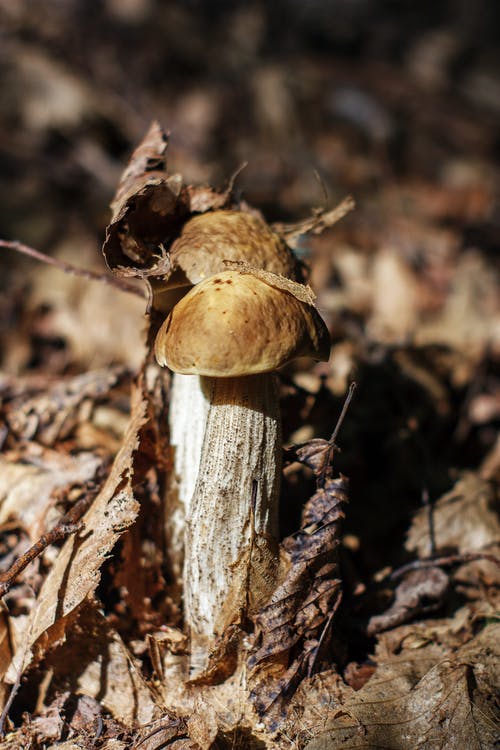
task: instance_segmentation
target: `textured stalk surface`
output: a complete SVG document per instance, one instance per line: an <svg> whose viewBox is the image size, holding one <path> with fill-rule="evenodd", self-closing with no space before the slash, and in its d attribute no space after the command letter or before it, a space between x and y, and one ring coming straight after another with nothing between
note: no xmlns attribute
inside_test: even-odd
<svg viewBox="0 0 500 750"><path fill-rule="evenodd" d="M238 621L245 611L265 600L272 589L276 564L275 539L277 535L279 489L281 470L281 435L277 386L272 373L236 378L200 378L209 403L208 415L197 480L194 490L186 532L186 550L184 576L185 617L190 629L193 648L202 651L231 623Z"/></svg>
<svg viewBox="0 0 500 750"><path fill-rule="evenodd" d="M200 385L200 378L195 375L173 374L169 410L170 442L174 450L174 473L167 490L165 513L165 529L170 563L174 578L180 583L182 579L185 529L190 504L197 478L208 410L208 402Z"/></svg>

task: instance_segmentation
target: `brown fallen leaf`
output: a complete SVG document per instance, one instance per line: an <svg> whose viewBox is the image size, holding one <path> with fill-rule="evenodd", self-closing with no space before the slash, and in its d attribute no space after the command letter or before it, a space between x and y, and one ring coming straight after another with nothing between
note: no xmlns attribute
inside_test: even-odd
<svg viewBox="0 0 500 750"><path fill-rule="evenodd" d="M282 544L282 553L287 565L280 582L269 601L254 618L256 632L255 641L248 660L249 667L254 670L250 678L251 698L259 714L264 715L273 707L274 711L283 709L285 700L293 691L301 678L312 673L321 651L329 638L331 622L341 598L341 586L337 558L341 524L344 518L343 506L347 501L348 482L343 476L336 479L328 479L305 506L300 531L284 540ZM290 652L290 664L285 665ZM277 660L282 666L277 668Z"/></svg>
<svg viewBox="0 0 500 750"><path fill-rule="evenodd" d="M5 674L11 661L13 653L13 647L11 635L11 624L9 620L7 609L3 601L0 605L0 678L1 682L0 687L0 707L3 711L7 692L7 687L3 680Z"/></svg>
<svg viewBox="0 0 500 750"><path fill-rule="evenodd" d="M14 454L11 461L9 455L0 456L0 524L4 524L10 520L17 522L29 535L31 542L35 542L47 529L51 522L49 512L53 504L54 493L60 493L72 485L89 483L96 475L102 465L101 457L87 451L73 455L60 453L38 445L29 443Z"/></svg>
<svg viewBox="0 0 500 750"><path fill-rule="evenodd" d="M457 481L452 490L437 500L433 507L434 532L437 549L443 551L457 551L461 553L477 551L497 541L500 537L500 523L495 508L495 495L493 485L473 473L467 473ZM415 516L407 537L406 549L418 553L419 557L426 557L429 553L429 535L426 509L420 509Z"/></svg>
<svg viewBox="0 0 500 750"><path fill-rule="evenodd" d="M383 614L371 617L367 629L368 635L372 636L384 630L389 629L406 622L418 616L427 614L439 608L442 604L450 582L449 576L439 567L426 567L409 572L398 585L396 589L394 602Z"/></svg>
<svg viewBox="0 0 500 750"><path fill-rule="evenodd" d="M61 690L70 690L72 694L87 696L98 701L100 706L112 715L114 719L129 727L148 723L162 714L162 704L158 697L147 684L125 644L118 634L107 622L104 616L93 602L88 602L83 606L66 637L66 642L46 658L45 666L52 674L52 684L57 692ZM74 727L73 717L69 726Z"/></svg>
<svg viewBox="0 0 500 750"><path fill-rule="evenodd" d="M133 275L144 278L151 275L160 275L169 271L168 255L163 254L160 247L176 229L179 224L178 212L185 213L185 209L178 201L182 185L182 176L167 174L166 152L168 145L168 137L157 122L153 122L144 138L132 155L129 164L123 174L112 205L112 219L106 231L106 237L103 247L103 254L110 269L122 276Z"/></svg>
<svg viewBox="0 0 500 750"><path fill-rule="evenodd" d="M27 398L18 397L5 405L7 426L16 436L25 440L35 440L50 447L58 440L66 438L74 429L78 423L89 419L90 414L96 401L103 399L110 390L124 380L128 374L124 368L109 368L82 374L67 380L61 379L37 395Z"/></svg>
<svg viewBox="0 0 500 750"><path fill-rule="evenodd" d="M39 658L54 642L54 634L57 633L57 640L63 639L67 618L95 589L100 579L100 568L119 537L127 527L133 523L137 514L138 506L133 494L134 468L134 456L139 446L139 433L145 423L147 403L141 375L137 386L133 389L130 424L121 448L115 459L108 478L93 504L83 519L84 529L80 534L70 537L65 543L44 582L36 603L27 622L23 641L15 654L6 677L7 681L15 682L17 674L22 674L32 661L35 647L38 642L37 654ZM42 643L39 639L53 627L57 626Z"/></svg>
<svg viewBox="0 0 500 750"><path fill-rule="evenodd" d="M333 700L327 727L319 725L314 738L304 746L308 750L360 750L381 747L402 750L409 748L451 748L458 750L483 750L494 747L497 739L500 716L493 697L500 687L497 667L500 625L488 625L472 641L432 666L420 677L413 672L413 666L418 659L418 650L412 660L406 652L379 667L374 675L360 691L343 692L341 705Z"/></svg>
<svg viewBox="0 0 500 750"><path fill-rule="evenodd" d="M187 750L198 750L198 746L193 741L189 739L187 724L184 719L167 715L141 728L137 733L131 746L131 750L161 750L159 748L170 747ZM187 744L181 744L177 745L178 742Z"/></svg>
<svg viewBox="0 0 500 750"><path fill-rule="evenodd" d="M239 172L232 176L225 190L217 190L207 186L185 186L181 174L168 174L166 154L168 143L168 136L157 122L153 122L143 140L132 154L129 164L123 174L112 205L112 219L106 231L106 237L103 247L103 254L110 269L120 276L135 276L145 279L153 276L162 277L168 276L171 270L168 248L179 233L183 223L193 214L231 206L234 180Z"/></svg>

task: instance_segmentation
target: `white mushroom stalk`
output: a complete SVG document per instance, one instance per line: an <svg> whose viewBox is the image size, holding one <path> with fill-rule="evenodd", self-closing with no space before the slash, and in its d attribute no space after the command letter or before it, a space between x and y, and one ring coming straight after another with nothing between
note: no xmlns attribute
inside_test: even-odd
<svg viewBox="0 0 500 750"><path fill-rule="evenodd" d="M246 615L262 604L272 592L277 564L276 547L281 459L281 440L278 396L273 370L301 355L327 360L329 352L329 335L314 306L310 290L281 276L254 269L250 271L225 271L197 285L176 305L159 331L155 348L158 362L197 380L205 396L208 408L197 478L188 508L185 537L184 588L185 619L190 631L194 669L203 668L209 650L228 625L243 621Z"/></svg>
<svg viewBox="0 0 500 750"><path fill-rule="evenodd" d="M186 520L190 512L190 505L197 479L209 405L208 400L197 376L175 373L172 379L169 407L169 426L170 444L174 449L174 465L165 499L165 526L166 542L173 581L182 582L184 554Z"/></svg>

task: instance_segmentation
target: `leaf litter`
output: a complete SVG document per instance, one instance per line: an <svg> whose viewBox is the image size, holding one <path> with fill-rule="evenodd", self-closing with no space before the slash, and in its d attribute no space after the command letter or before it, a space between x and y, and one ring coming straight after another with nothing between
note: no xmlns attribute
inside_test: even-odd
<svg viewBox="0 0 500 750"><path fill-rule="evenodd" d="M486 327L475 317L465 322L459 304L436 283L436 265L448 263L456 250L451 243L440 260L425 259L435 276L425 296L410 263L389 249L361 264L354 259L352 230L341 230L346 236L333 261L322 256L323 238L319 237L317 265L335 263L344 295L319 287L319 303L340 327L334 347L351 331L350 360L360 373L358 393L342 430L342 454L332 440L317 437L332 428L346 376L321 366L307 374L298 367L282 387L285 439L304 427L309 438L285 450L285 488L293 517L280 544L278 587L251 621L232 624L211 656L210 669L195 681L186 680L187 641L183 632L181 594L168 573L168 550L163 549L162 497L173 463L167 435L168 377L146 359L132 383L129 423L123 430L123 403L131 375L123 366L49 379L1 382L3 439L0 538L6 559L21 554L56 524L93 483L100 483L78 528L64 540L55 540L13 583L2 612L0 665L5 684L2 699L12 718L3 744L6 748L43 747L161 748L291 747L317 749L343 747L493 747L498 717L493 697L498 689L495 663L498 658L498 520L493 443L486 471L461 474L451 492L434 478L428 455L442 440L458 390L474 378L480 358L487 373L492 367L486 344L492 337L493 316ZM147 279L169 274L168 248L191 213L225 207L250 210L234 196L232 179L226 190L184 185L180 175L167 173L167 138L156 122L134 153L118 189L104 247L107 264L120 276ZM404 466L383 464L392 439L419 477L393 520L380 495L388 476L400 493ZM286 238L319 233L352 207L348 200L336 209L315 212L309 221L274 227ZM482 264L471 258L453 293L469 298L471 277L486 290L484 305L493 310ZM400 344L418 323L423 302L441 313L434 328L421 326L422 343ZM383 375L392 389L381 411L365 382ZM473 337L476 345L455 371L455 351ZM410 560L426 563L404 573L395 586L389 575ZM436 502L420 510L415 498L430 486ZM153 309L146 332L149 348L159 321ZM355 315L366 317L366 341L356 328ZM418 441L419 429L430 424L424 451ZM24 701L29 705L30 720L18 716ZM377 539L382 519L388 529ZM347 507L348 475L353 482ZM429 557L432 532L436 554ZM363 288L362 304L353 294ZM414 437L419 448L407 451ZM445 340L442 349L428 344Z"/></svg>

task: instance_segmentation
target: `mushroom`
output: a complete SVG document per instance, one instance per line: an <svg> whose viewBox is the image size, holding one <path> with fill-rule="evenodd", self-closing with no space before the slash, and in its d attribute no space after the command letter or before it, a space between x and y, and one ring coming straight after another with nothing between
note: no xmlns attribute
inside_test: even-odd
<svg viewBox="0 0 500 750"><path fill-rule="evenodd" d="M207 402L207 413L199 465L187 516L185 535L184 588L184 612L191 639L192 668L197 671L205 666L207 653L228 625L242 621L246 614L262 605L273 590L277 563L276 546L281 465L281 437L279 403L274 370L302 355L325 361L329 355L329 334L313 303L313 296L308 287L272 273L243 266L214 275L193 288L174 307L158 332L154 350L159 363L196 381Z"/></svg>
<svg viewBox="0 0 500 750"><path fill-rule="evenodd" d="M170 272L160 279L150 278L154 294L154 305L156 309L168 312L191 286L225 269L224 261L241 261L249 263L253 266L297 280L300 276L299 265L293 253L280 236L270 228L264 220L253 214L242 211L226 210L215 210L195 216L185 223L178 238L173 243L169 250Z"/></svg>
<svg viewBox="0 0 500 750"><path fill-rule="evenodd" d="M154 296L153 303L155 309L167 313L196 284L213 275L226 270L225 261L245 261L256 267L297 280L300 276L299 265L293 253L280 236L271 229L264 220L251 213L231 210L215 210L195 216L184 224L180 234L169 249L170 271L161 279L150 278ZM174 470L165 499L165 532L173 581L182 580L185 520L197 476L208 406L208 402L198 383L198 379L177 374L172 379L169 410L170 443L174 448Z"/></svg>

